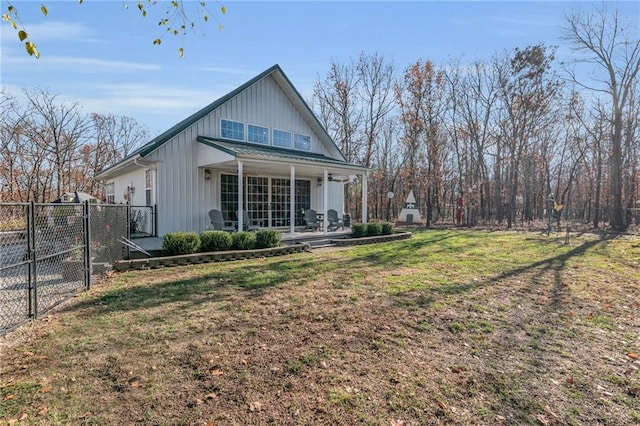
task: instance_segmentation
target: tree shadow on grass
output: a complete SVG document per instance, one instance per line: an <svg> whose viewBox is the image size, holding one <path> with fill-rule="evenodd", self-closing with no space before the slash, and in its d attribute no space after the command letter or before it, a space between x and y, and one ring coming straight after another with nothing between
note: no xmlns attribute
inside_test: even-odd
<svg viewBox="0 0 640 426"><path fill-rule="evenodd" d="M433 245L458 236L455 232L439 232L427 238L415 238L375 245L375 250L360 257L359 260L375 265L390 263L396 264L400 263L404 263L410 259L414 259L415 253L426 246ZM364 250L371 250L369 246L360 246Z"/></svg>
<svg viewBox="0 0 640 426"><path fill-rule="evenodd" d="M568 295L567 287L562 278L562 271L567 268L569 260L580 256L596 246L617 237L604 235L599 239L587 241L567 252L508 270L484 279L457 283L439 284L429 290L436 290L438 296L430 295L424 295L420 297L420 305L424 306L436 302L438 297L458 295L474 291L494 285L502 280L515 278L531 272L535 272L532 278L528 278L529 282L529 288L541 282L543 276L553 270L554 277L550 307L556 309L563 305ZM398 251L397 256L402 255Z"/></svg>
<svg viewBox="0 0 640 426"><path fill-rule="evenodd" d="M173 303L178 303L192 307L203 304L220 302L231 297L232 293L243 290L248 297L260 297L265 290L292 282L312 279L327 269L320 266L321 260L311 258L289 259L257 265L236 265L216 271L214 265L205 273L192 278L173 280L169 277L164 281L157 284L137 284L106 290L100 294L64 308L63 311L83 311L83 315L101 315L118 312L145 310Z"/></svg>

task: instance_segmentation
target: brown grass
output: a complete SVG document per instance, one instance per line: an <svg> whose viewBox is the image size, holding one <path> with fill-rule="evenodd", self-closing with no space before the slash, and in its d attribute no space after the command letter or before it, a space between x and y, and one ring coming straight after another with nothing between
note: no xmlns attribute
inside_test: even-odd
<svg viewBox="0 0 640 426"><path fill-rule="evenodd" d="M288 257L119 274L55 313L6 337L1 348L0 418L9 424L324 425L530 424L621 425L640 424L640 251L640 240L574 236L566 246L562 238L535 234L444 230L417 232L411 240L345 249L325 249Z"/></svg>

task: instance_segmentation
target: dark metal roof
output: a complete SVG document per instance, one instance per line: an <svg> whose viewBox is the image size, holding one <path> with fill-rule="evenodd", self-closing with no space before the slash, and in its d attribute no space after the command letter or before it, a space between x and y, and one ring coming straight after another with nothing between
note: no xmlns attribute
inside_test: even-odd
<svg viewBox="0 0 640 426"><path fill-rule="evenodd" d="M269 157L274 159L293 160L308 161L341 166L352 167L364 170L367 169L360 165L351 163L326 156L322 154L310 152L250 143L233 141L202 136L198 136L197 141L204 144L221 150L233 156Z"/></svg>

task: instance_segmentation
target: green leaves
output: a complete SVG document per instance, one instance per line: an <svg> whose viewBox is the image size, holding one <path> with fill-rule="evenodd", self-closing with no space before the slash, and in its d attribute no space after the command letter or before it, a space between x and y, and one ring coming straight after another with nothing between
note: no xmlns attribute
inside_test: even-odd
<svg viewBox="0 0 640 426"><path fill-rule="evenodd" d="M43 4L41 4L41 9L40 9L42 14L45 16L49 15L48 14L48 11L45 5Z"/></svg>
<svg viewBox="0 0 640 426"><path fill-rule="evenodd" d="M18 31L18 36L21 42L28 38L28 34L23 30L19 30L21 31Z"/></svg>

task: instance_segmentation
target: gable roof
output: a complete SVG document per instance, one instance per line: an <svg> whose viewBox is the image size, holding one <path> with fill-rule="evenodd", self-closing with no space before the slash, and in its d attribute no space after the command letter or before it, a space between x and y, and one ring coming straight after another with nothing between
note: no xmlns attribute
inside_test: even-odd
<svg viewBox="0 0 640 426"><path fill-rule="evenodd" d="M254 84L268 76L272 75L277 83L301 114L308 122L315 132L321 136L323 140L329 141L337 154L346 162L344 155L337 146L311 109L283 71L277 63L232 91L219 98L212 103L173 126L144 145L131 153L121 161L100 172L97 177L108 171L119 168L125 163L133 162L137 159L143 158L181 132Z"/></svg>

